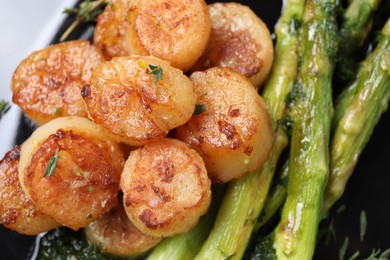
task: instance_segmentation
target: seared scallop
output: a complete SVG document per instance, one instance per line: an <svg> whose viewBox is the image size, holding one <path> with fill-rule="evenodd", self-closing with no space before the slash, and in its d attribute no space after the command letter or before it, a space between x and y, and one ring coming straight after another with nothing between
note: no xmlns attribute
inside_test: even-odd
<svg viewBox="0 0 390 260"><path fill-rule="evenodd" d="M205 162L208 173L213 182L226 182L243 176L246 172L255 170L261 167L268 157L274 140L267 110L265 104L248 79L233 69L221 67L215 67L202 72L194 72L190 78L195 86L195 90L198 96L198 103L204 106L204 112L193 116L190 121L176 129L176 137L186 143L192 148L199 152Z"/></svg>
<svg viewBox="0 0 390 260"><path fill-rule="evenodd" d="M93 121L101 126L117 140L133 146L140 145L154 139L160 139L166 136L169 130L183 124L191 118L196 102L196 95L191 81L182 71L169 65L166 61L154 57L132 56L118 57L99 65L93 73L89 84L84 87L82 93L90 116Z"/></svg>
<svg viewBox="0 0 390 260"><path fill-rule="evenodd" d="M76 230L87 225L107 212L117 204L117 197L119 190L119 182L124 163L123 154L117 144L109 138L93 123L86 118L74 117L63 117L51 121L35 130L22 146L19 167L19 179L24 190L41 212L48 215L61 224Z"/></svg>
<svg viewBox="0 0 390 260"><path fill-rule="evenodd" d="M16 146L12 150L5 154L4 158L0 162L0 223L6 227L19 233L27 235L36 235L40 233L48 231L61 225L55 221L50 217L40 212L29 198L25 194L20 184L18 174L18 166L20 155L20 146Z"/></svg>
<svg viewBox="0 0 390 260"><path fill-rule="evenodd" d="M82 88L90 78L92 71L100 62L104 61L104 57L98 49L85 40L71 41L53 45L44 49L34 52L21 62L13 74L11 86L13 94L13 102L19 106L23 112L38 124L42 124L61 116L77 116L86 117L87 115L85 104L80 94Z"/></svg>
<svg viewBox="0 0 390 260"><path fill-rule="evenodd" d="M230 67L240 72L250 79L253 85L257 88L262 84L269 74L273 61L273 55L274 53L273 44L270 33L265 23L248 7L237 3L232 2L230 3L216 3L209 5L209 9L212 25L212 29L208 45L201 58L197 61L195 66L191 69L192 71L201 70L216 66Z"/></svg>
<svg viewBox="0 0 390 260"><path fill-rule="evenodd" d="M166 237L187 232L193 228L198 221L200 216L206 213L210 204L211 197L210 182L202 159L197 152L191 149L184 143L178 140L166 138L161 140L148 143L143 147L131 152L121 177L121 187L124 194L123 204L127 214L132 223L142 232L149 235L159 237Z"/></svg>
<svg viewBox="0 0 390 260"><path fill-rule="evenodd" d="M94 44L100 48L107 58L132 54L147 55L155 56L169 61L172 65L185 71L189 69L199 57L207 44L211 28L211 24L208 9L204 0L183 0L179 1L169 0L158 0L154 1L140 0L133 1L129 0L116 0L107 6L104 12L98 17L94 35Z"/></svg>
<svg viewBox="0 0 390 260"><path fill-rule="evenodd" d="M103 216L97 220L89 224L84 230L87 240L96 245L103 253L120 257L134 257L142 255L161 241L161 238L153 237L140 232L130 221L123 207L120 203L116 208L112 209L109 213Z"/></svg>

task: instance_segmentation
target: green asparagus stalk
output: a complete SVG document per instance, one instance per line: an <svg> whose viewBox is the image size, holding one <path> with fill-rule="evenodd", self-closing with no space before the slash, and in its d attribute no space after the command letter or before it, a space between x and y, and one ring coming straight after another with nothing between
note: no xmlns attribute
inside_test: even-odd
<svg viewBox="0 0 390 260"><path fill-rule="evenodd" d="M354 80L356 74L357 60L357 56L355 52L363 45L372 26L372 19L374 11L379 7L380 0L352 0L348 7L343 14L340 29L340 40L341 44L338 53L338 59L339 59L336 70L336 82L340 85L344 85Z"/></svg>
<svg viewBox="0 0 390 260"><path fill-rule="evenodd" d="M378 0L353 0L348 7L344 13L342 23L340 30L341 44L339 49L339 53L347 57L354 53L357 49L361 47L366 39L372 25L372 18L374 11L378 8L380 1Z"/></svg>
<svg viewBox="0 0 390 260"><path fill-rule="evenodd" d="M338 55L339 59L335 72L337 77L339 78L339 84L343 84L356 78L356 73L352 72L350 73L347 71L351 71L351 63L356 63L353 60L353 55L363 44L372 26L372 18L374 11L378 8L380 1L378 0L353 0L344 13L340 31L340 42L341 42ZM336 101L338 107L335 110L334 118L332 124L333 131L343 115L345 114L346 109L351 103L355 93L356 93L356 84L351 84L350 87L346 88L339 96Z"/></svg>
<svg viewBox="0 0 390 260"><path fill-rule="evenodd" d="M201 218L199 222L195 228L189 232L184 234L165 239L155 247L151 253L147 258L149 260L159 260L172 259L183 260L187 259L189 260L194 259L198 251L207 237L208 233L212 226L214 220L211 215L206 215Z"/></svg>
<svg viewBox="0 0 390 260"><path fill-rule="evenodd" d="M296 259L301 260L312 259L316 242L316 235L322 211L323 196L329 173L329 138L333 111L332 104L332 80L335 56L337 52L338 29L336 23L336 10L338 6L338 0L307 0L302 31L302 61L298 78L291 91L293 98L291 102L289 112L293 123L291 139L290 157L287 193L287 198L283 210L281 220L276 230L274 244L276 251L277 259Z"/></svg>
<svg viewBox="0 0 390 260"><path fill-rule="evenodd" d="M352 57L351 56L357 49L361 47L366 39L372 23L372 17L374 12L379 6L379 0L352 0L349 6L344 12L340 32L340 40L343 44L339 48L338 55L339 61L338 68L345 71L349 69L341 69L344 66L349 66L344 62ZM265 203L263 211L256 225L255 230L260 228L274 215L284 202L287 192L286 186L287 184L286 178L284 174L282 174L276 186L271 189ZM352 93L356 90L351 86L343 92L338 99L339 108L335 112L333 123L338 122L337 118L341 118L350 102L353 97ZM334 129L335 125L331 128Z"/></svg>
<svg viewBox="0 0 390 260"><path fill-rule="evenodd" d="M376 48L361 64L360 69L355 82L348 88L356 90L353 92L349 91L350 96L343 97L351 100L346 108L342 102L336 107L336 111L340 109L344 110L344 115L339 119L337 119L337 127L331 143L331 171L328 184L325 195L324 209L324 213L328 211L333 204L340 198L344 191L346 184L354 169L361 153L371 136L375 127L379 120L382 114L387 108L390 96L390 18L381 32L381 40Z"/></svg>
<svg viewBox="0 0 390 260"><path fill-rule="evenodd" d="M298 59L298 34L304 8L305 0L288 0L284 7L284 11L276 27L277 43L275 52L276 56L270 78L264 89L263 97L268 107L273 129L275 133L275 143L268 160L261 170L247 174L241 179L232 181L229 185L218 213L216 221L212 230L208 238L196 258L199 259L220 259L229 257L235 259L240 259L243 255L257 219L262 209L280 155L287 145L288 141L282 122L287 120L284 118L285 106L285 99L297 75Z"/></svg>
<svg viewBox="0 0 390 260"><path fill-rule="evenodd" d="M214 186L213 189L213 196L211 205L209 210L207 214L201 218L199 222L195 228L189 232L184 234L165 239L156 246L147 258L147 260L163 260L167 259L176 260L189 260L194 259L199 250L206 239L213 225L224 190L224 186Z"/></svg>
<svg viewBox="0 0 390 260"><path fill-rule="evenodd" d="M258 231L262 227L271 219L282 206L285 201L287 194L287 187L288 165L287 161L283 166L282 172L278 178L274 178L273 182L277 182L273 185L271 185L269 193L264 204L263 209L254 228L254 232Z"/></svg>

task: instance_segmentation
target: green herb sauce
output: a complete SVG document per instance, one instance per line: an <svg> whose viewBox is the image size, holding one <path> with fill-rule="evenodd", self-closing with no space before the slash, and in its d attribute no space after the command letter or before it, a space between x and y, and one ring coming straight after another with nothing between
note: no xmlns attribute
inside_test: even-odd
<svg viewBox="0 0 390 260"><path fill-rule="evenodd" d="M43 236L39 243L39 250L36 260L50 260L54 259L59 260L65 259L68 260L72 259L84 260L97 259L95 260L118 259L100 253L96 246L91 244L86 241L84 234L82 231L75 232L67 228L60 228L52 230Z"/></svg>

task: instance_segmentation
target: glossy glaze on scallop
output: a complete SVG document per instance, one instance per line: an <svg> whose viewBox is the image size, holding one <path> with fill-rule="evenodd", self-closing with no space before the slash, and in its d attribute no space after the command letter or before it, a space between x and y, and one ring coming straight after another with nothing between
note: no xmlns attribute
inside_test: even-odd
<svg viewBox="0 0 390 260"><path fill-rule="evenodd" d="M191 70L193 71L204 70L216 66L230 67L240 72L250 79L253 85L257 88L262 85L269 73L272 66L274 49L270 33L266 25L249 7L236 3L216 3L208 5L212 23L212 29L208 45L203 54Z"/></svg>
<svg viewBox="0 0 390 260"><path fill-rule="evenodd" d="M151 140L164 138L171 129L183 124L191 118L196 102L196 95L191 81L182 71L169 65L166 61L153 57L134 56L117 57L98 66L91 77L90 84L84 87L82 93L91 119L96 123L101 126L117 140L132 145L141 145ZM161 67L161 78L152 72L151 66Z"/></svg>
<svg viewBox="0 0 390 260"><path fill-rule="evenodd" d="M197 152L191 149L185 144L179 140L166 138L161 140L148 143L143 147L131 152L130 156L126 162L124 170L121 177L121 187L124 194L123 202L125 210L131 221L137 228L143 232L152 236L163 237L171 236L187 232L193 228L198 221L200 216L206 213L210 204L211 196L210 182L202 159Z"/></svg>
<svg viewBox="0 0 390 260"><path fill-rule="evenodd" d="M103 56L99 50L87 41L83 40L71 41L53 45L41 50L34 52L21 62L13 74L11 86L13 94L12 101L20 107L24 113L37 123L42 124L61 116L87 116L85 105L80 94L81 88L88 82L93 70L100 62L104 61Z"/></svg>
<svg viewBox="0 0 390 260"><path fill-rule="evenodd" d="M257 170L265 162L272 147L274 139L266 107L263 101L247 78L233 69L224 67L215 67L202 72L195 72L190 77L194 84L198 99L197 103L205 105L205 109L203 113L193 116L190 121L176 129L176 137L186 143L192 148L199 152L205 162L208 173L213 182L226 182L243 176L246 172Z"/></svg>
<svg viewBox="0 0 390 260"><path fill-rule="evenodd" d="M40 212L30 199L25 194L20 184L18 174L18 170L17 166L19 162L20 154L20 146L17 146L5 154L4 158L0 162L0 223L6 227L19 233L27 235L36 235L50 230L59 226L60 224L56 222L50 217Z"/></svg>
<svg viewBox="0 0 390 260"><path fill-rule="evenodd" d="M94 124L86 118L74 117L62 117L54 120L38 128L24 144L21 150L21 157L19 165L19 178L23 188L26 193L41 211L50 216L58 222L75 230L85 226L107 212L117 204L117 195L119 191L119 182L124 163L123 155L118 145L109 138ZM58 159L53 171L49 174L44 174L54 157Z"/></svg>
<svg viewBox="0 0 390 260"><path fill-rule="evenodd" d="M95 221L89 224L84 230L87 240L97 246L103 253L120 257L135 257L143 254L161 241L161 238L153 237L140 232L130 221L121 203L118 206L113 209L107 214Z"/></svg>
<svg viewBox="0 0 390 260"><path fill-rule="evenodd" d="M130 0L117 0L106 6L105 10L97 19L97 23L94 35L94 44L100 48L107 58L132 54L147 55L155 56L169 61L172 65L185 71L189 69L199 57L207 44L211 28L211 24L208 9L204 0L182 0L178 1L170 0L159 0L155 1L141 0L132 1Z"/></svg>

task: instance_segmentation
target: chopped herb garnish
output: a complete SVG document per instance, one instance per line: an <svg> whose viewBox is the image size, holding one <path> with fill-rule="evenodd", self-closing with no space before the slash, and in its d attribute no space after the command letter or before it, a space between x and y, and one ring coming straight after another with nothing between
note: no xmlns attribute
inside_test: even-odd
<svg viewBox="0 0 390 260"><path fill-rule="evenodd" d="M87 216L88 219L92 218L93 216L90 212Z"/></svg>
<svg viewBox="0 0 390 260"><path fill-rule="evenodd" d="M366 258L364 259L369 260L388 260L390 257L390 249L388 249L384 251L381 253L381 249L373 249L370 255Z"/></svg>
<svg viewBox="0 0 390 260"><path fill-rule="evenodd" d="M57 115L61 115L62 113L60 108L55 108L54 110L54 114Z"/></svg>
<svg viewBox="0 0 390 260"><path fill-rule="evenodd" d="M379 256L386 259L389 259L390 257L390 249L386 249L388 250L383 251L381 255Z"/></svg>
<svg viewBox="0 0 390 260"><path fill-rule="evenodd" d="M0 120L7 111L8 113L9 108L10 110L10 105L8 101L2 100L0 102Z"/></svg>
<svg viewBox="0 0 390 260"><path fill-rule="evenodd" d="M328 226L326 226L322 228L318 231L318 240L320 241L324 241L325 243L325 245L330 245L328 244L332 241L336 242L336 232L334 228L333 221L334 220L331 220Z"/></svg>
<svg viewBox="0 0 390 260"><path fill-rule="evenodd" d="M43 177L48 177L52 176L53 173L56 168L58 161L59 158L62 158L58 155L59 149L57 148L54 156L50 158L49 162L44 172Z"/></svg>
<svg viewBox="0 0 390 260"><path fill-rule="evenodd" d="M349 243L349 239L350 238L346 237L339 251L339 260L343 260L345 256Z"/></svg>
<svg viewBox="0 0 390 260"><path fill-rule="evenodd" d="M152 70L148 73L154 75L154 83L157 83L159 79L163 80L163 70L161 66L159 65L157 66L149 64L149 68Z"/></svg>
<svg viewBox="0 0 390 260"><path fill-rule="evenodd" d="M195 107L193 114L194 115L198 115L206 111L206 106L203 104L196 104Z"/></svg>
<svg viewBox="0 0 390 260"><path fill-rule="evenodd" d="M375 259L380 253L381 251L379 248L378 250L374 248L375 249L372 249L371 253L367 258L367 260Z"/></svg>
<svg viewBox="0 0 390 260"><path fill-rule="evenodd" d="M336 232L333 225L333 221L331 221L327 230L327 232L325 237L326 241L325 239L326 246L327 244L328 246L331 240L336 241Z"/></svg>
<svg viewBox="0 0 390 260"><path fill-rule="evenodd" d="M343 204L341 205L340 206L337 210L336 213L339 214L345 210L346 208L347 207Z"/></svg>
<svg viewBox="0 0 390 260"><path fill-rule="evenodd" d="M363 210L360 215L360 239L362 242L366 233L367 227L367 217L365 211Z"/></svg>
<svg viewBox="0 0 390 260"><path fill-rule="evenodd" d="M93 187L92 186L88 186L87 191L88 189L89 194L90 193L93 191Z"/></svg>
<svg viewBox="0 0 390 260"><path fill-rule="evenodd" d="M277 119L277 123L281 125L288 135L290 135L292 134L293 122L293 121L289 115L284 115L283 117L278 120Z"/></svg>
<svg viewBox="0 0 390 260"><path fill-rule="evenodd" d="M358 259L356 258L360 255L360 251L356 251L353 255L348 258L348 260L353 260Z"/></svg>
<svg viewBox="0 0 390 260"><path fill-rule="evenodd" d="M298 32L302 24L300 20L295 17L292 17L290 21L290 33L293 35L297 35Z"/></svg>
<svg viewBox="0 0 390 260"><path fill-rule="evenodd" d="M108 0L98 0L94 1L90 0L84 0L79 6L79 8L67 8L62 12L72 15L77 15L76 19L64 33L61 37L59 41L64 41L76 27L80 24L88 22L93 22L99 14L103 12L104 7L108 2Z"/></svg>

